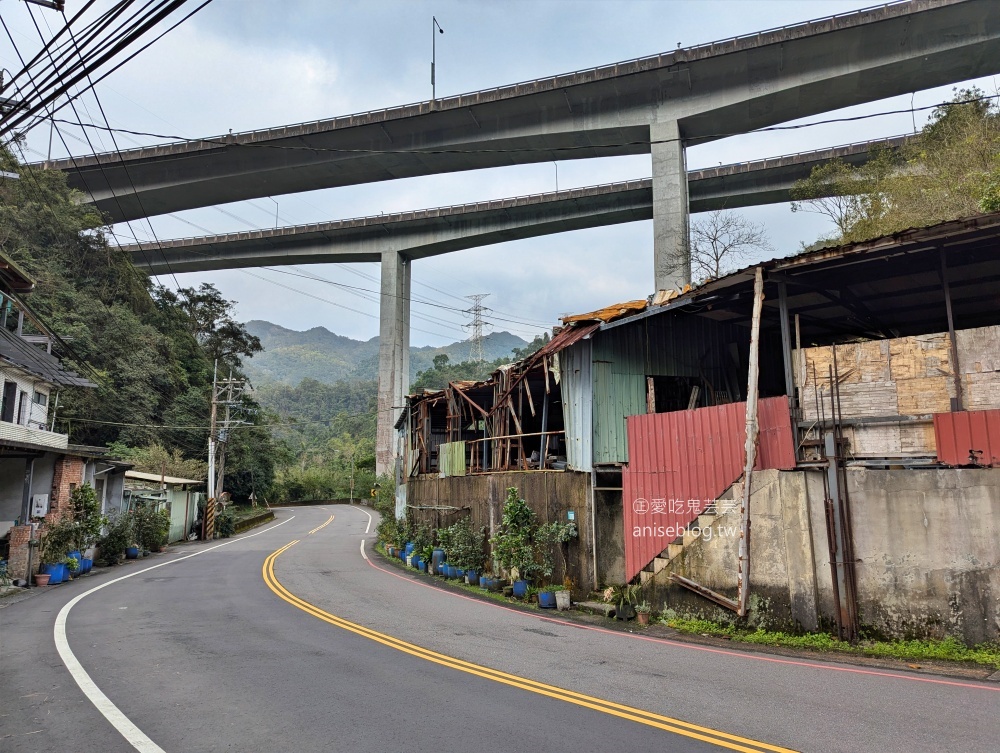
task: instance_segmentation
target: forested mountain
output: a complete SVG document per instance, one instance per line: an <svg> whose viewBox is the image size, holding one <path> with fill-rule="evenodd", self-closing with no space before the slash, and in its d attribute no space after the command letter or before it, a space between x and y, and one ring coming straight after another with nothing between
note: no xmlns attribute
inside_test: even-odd
<svg viewBox="0 0 1000 753"><path fill-rule="evenodd" d="M163 457L177 463L206 460L213 365L217 358L221 370L239 375L242 361L261 349L258 341L231 318L232 306L212 285L171 291L156 286L107 240L104 220L93 208L81 203L60 171L36 169L19 164L9 150L0 149L0 169L21 175L19 180L0 180L0 247L37 281L36 290L26 297L26 303L59 338L52 352L96 384L96 388L61 389L57 407L53 407L56 428L69 434L71 443L114 446L141 465L141 458ZM232 433L226 461L226 488L239 498L272 485L275 454L267 417L253 400L245 400L247 425Z"/></svg>
<svg viewBox="0 0 1000 753"><path fill-rule="evenodd" d="M337 381L372 380L377 379L379 340L377 336L367 341L360 341L337 335L320 326L303 332L291 330L266 321L252 320L245 325L249 333L259 338L265 350L245 365L246 372L255 383L280 382L293 386L308 378L331 385ZM414 380L419 372L432 368L435 357L444 354L454 363L468 360L470 343L463 341L440 347L410 348L410 380ZM494 332L483 339L485 359L490 362L510 356L515 349L525 348L528 342L508 332Z"/></svg>

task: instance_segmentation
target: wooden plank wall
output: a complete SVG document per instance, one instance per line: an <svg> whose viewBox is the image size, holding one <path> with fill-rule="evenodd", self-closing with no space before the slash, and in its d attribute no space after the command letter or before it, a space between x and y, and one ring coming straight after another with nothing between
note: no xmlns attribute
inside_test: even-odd
<svg viewBox="0 0 1000 753"><path fill-rule="evenodd" d="M590 514L587 505L587 489L590 474L568 471L529 471L496 473L444 478L429 475L407 480L407 504L417 521L426 523L435 528L447 527L464 516L471 515L474 526L485 526L489 535L491 508L497 527L502 519L502 509L507 487L515 487L536 513L541 522L567 521L567 511L574 511L579 535L570 545L567 571L577 593L585 593L590 589L592 578ZM561 582L564 575L558 553L555 558L556 566L553 582Z"/></svg>
<svg viewBox="0 0 1000 753"><path fill-rule="evenodd" d="M947 332L925 335L802 349L794 355L804 421L816 421L824 411L828 420L830 413L828 375L835 347L840 389L841 409L844 419L896 416L924 416L951 411L951 399L955 397L954 372L949 337ZM1000 326L957 331L958 372L961 376L964 409L971 410L1000 408ZM861 457L934 455L936 451L933 424L930 419L916 422L871 424L846 429L852 454ZM821 405L819 411L816 404L817 384Z"/></svg>

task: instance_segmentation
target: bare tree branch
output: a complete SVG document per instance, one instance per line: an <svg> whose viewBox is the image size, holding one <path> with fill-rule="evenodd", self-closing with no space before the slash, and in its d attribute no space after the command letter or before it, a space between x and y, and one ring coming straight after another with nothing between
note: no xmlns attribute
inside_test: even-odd
<svg viewBox="0 0 1000 753"><path fill-rule="evenodd" d="M762 225L754 223L742 214L721 210L716 210L700 217L691 224L691 248L692 276L700 281L717 278L737 267L738 263L758 254L769 253L772 249Z"/></svg>

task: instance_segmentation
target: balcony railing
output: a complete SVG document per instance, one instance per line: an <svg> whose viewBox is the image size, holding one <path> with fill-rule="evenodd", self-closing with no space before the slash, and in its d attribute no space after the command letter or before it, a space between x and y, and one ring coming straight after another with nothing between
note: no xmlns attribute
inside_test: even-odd
<svg viewBox="0 0 1000 753"><path fill-rule="evenodd" d="M0 440L10 442L48 447L55 449L66 449L68 445L68 438L67 434L61 434L2 421L0 421Z"/></svg>

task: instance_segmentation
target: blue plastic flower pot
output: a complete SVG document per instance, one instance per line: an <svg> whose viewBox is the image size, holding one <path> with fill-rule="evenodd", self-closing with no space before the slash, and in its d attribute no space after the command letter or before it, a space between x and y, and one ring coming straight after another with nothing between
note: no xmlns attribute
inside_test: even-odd
<svg viewBox="0 0 1000 753"><path fill-rule="evenodd" d="M538 604L540 608L551 609L556 608L556 600L554 592L543 591L538 593Z"/></svg>
<svg viewBox="0 0 1000 753"><path fill-rule="evenodd" d="M424 564L423 558L417 558L411 560L414 568L420 570Z"/></svg>
<svg viewBox="0 0 1000 753"><path fill-rule="evenodd" d="M405 546L404 553L407 556L412 554L414 550L415 546L415 542L407 542Z"/></svg>
<svg viewBox="0 0 1000 753"><path fill-rule="evenodd" d="M431 568L434 574L440 573L440 570L446 560L446 552L442 549L438 548L433 550L431 562Z"/></svg>
<svg viewBox="0 0 1000 753"><path fill-rule="evenodd" d="M67 553L67 557L76 558L79 562L82 558L81 551L75 550Z"/></svg>
<svg viewBox="0 0 1000 753"><path fill-rule="evenodd" d="M93 565L93 560L89 558L81 558L81 573L85 574L91 572Z"/></svg>
<svg viewBox="0 0 1000 753"><path fill-rule="evenodd" d="M465 570L460 568L456 568L454 577L460 580L464 580L465 576Z"/></svg>
<svg viewBox="0 0 1000 753"><path fill-rule="evenodd" d="M127 547L125 551L127 559L137 559L140 553L138 547Z"/></svg>
<svg viewBox="0 0 1000 753"><path fill-rule="evenodd" d="M57 575L56 582L59 583L64 582L68 582L70 578L67 565L61 563L52 566L56 569Z"/></svg>
<svg viewBox="0 0 1000 753"><path fill-rule="evenodd" d="M522 579L513 582L513 595L518 598L523 598L526 594L529 585L527 581Z"/></svg>
<svg viewBox="0 0 1000 753"><path fill-rule="evenodd" d="M477 572L473 569L469 569L464 571L469 583L472 585L479 585L479 576Z"/></svg>
<svg viewBox="0 0 1000 753"><path fill-rule="evenodd" d="M49 563L42 563L39 568L39 573L44 574L49 574L50 576L49 584L52 585L60 583L60 573L57 565Z"/></svg>
<svg viewBox="0 0 1000 753"><path fill-rule="evenodd" d="M422 560L421 560L418 567L421 572L427 572L427 563Z"/></svg>
<svg viewBox="0 0 1000 753"><path fill-rule="evenodd" d="M479 576L479 584L480 588L484 589L488 589L489 585L490 578L484 574Z"/></svg>

